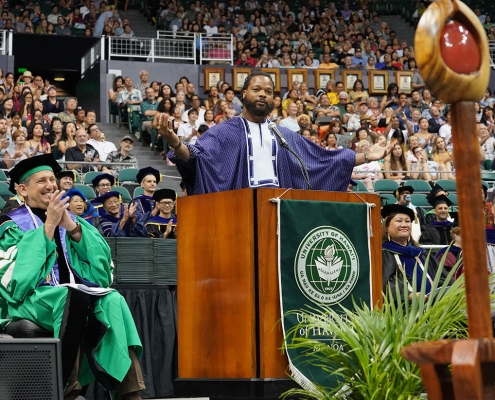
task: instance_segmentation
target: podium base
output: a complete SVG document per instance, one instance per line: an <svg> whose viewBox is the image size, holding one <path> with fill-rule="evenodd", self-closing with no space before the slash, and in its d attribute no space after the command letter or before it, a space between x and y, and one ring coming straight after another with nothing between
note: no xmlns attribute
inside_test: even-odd
<svg viewBox="0 0 495 400"><path fill-rule="evenodd" d="M196 378L192 379L183 379L179 378L174 381L174 397L208 397L212 400L218 399L247 400L253 399L274 400L278 400L281 394L290 389L300 387L293 380L287 379L200 379Z"/></svg>

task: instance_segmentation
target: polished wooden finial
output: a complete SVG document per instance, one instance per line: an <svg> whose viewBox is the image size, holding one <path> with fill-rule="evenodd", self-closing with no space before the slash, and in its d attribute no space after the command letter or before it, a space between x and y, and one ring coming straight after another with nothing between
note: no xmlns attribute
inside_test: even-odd
<svg viewBox="0 0 495 400"><path fill-rule="evenodd" d="M462 2L457 0L437 0L428 7L419 22L415 36L415 42L416 59L422 76L427 86L436 96L449 103L456 103L462 101L478 101L482 98L489 83L490 73L490 61L487 37L483 27L474 12Z"/></svg>

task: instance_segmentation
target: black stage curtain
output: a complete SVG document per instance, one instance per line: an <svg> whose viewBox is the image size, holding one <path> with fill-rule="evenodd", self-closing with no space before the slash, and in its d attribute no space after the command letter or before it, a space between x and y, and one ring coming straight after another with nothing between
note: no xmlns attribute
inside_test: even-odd
<svg viewBox="0 0 495 400"><path fill-rule="evenodd" d="M140 285L120 284L112 286L126 299L135 322L143 347L143 353L140 362L146 386L145 390L140 393L142 398L173 397L173 381L177 376L177 293L176 286L156 285ZM91 383L85 395L86 400L100 400L106 398L104 391L98 383Z"/></svg>

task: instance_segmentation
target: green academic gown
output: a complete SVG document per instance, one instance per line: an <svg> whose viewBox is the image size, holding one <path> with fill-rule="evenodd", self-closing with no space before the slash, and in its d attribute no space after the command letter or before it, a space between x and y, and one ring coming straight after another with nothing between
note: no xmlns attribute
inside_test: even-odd
<svg viewBox="0 0 495 400"><path fill-rule="evenodd" d="M13 221L9 220L0 225L0 296L6 301L8 313L12 320L25 319L31 320L46 329L54 331L54 337L58 338L68 289L61 286L39 286L47 279L55 263L57 247L54 239L50 241L45 234L43 225L24 233ZM127 348L133 347L139 357L142 352L142 346L130 311L123 297L115 290L106 295L96 299L94 306L94 316L108 328L94 348L94 359L105 372L118 381L122 381L131 364ZM81 218L76 217L82 229L82 238L78 244L66 234L67 250L73 271L80 277L105 288L112 284L112 262L109 246L97 230ZM95 379L85 355L78 381L84 386Z"/></svg>

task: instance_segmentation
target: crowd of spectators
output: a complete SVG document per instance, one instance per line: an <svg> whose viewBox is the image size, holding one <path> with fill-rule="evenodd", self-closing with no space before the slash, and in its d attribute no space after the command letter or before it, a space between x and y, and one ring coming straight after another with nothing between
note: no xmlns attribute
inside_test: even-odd
<svg viewBox="0 0 495 400"><path fill-rule="evenodd" d="M77 35L101 37L106 36L135 37L128 19L120 18L115 5L108 5L107 1L96 2L92 0L82 0L76 3L71 0L61 0L58 4L47 6L30 2L24 6L16 5L13 13L9 7L8 3L4 1L0 17L0 28L16 33L28 33L62 35Z"/></svg>

